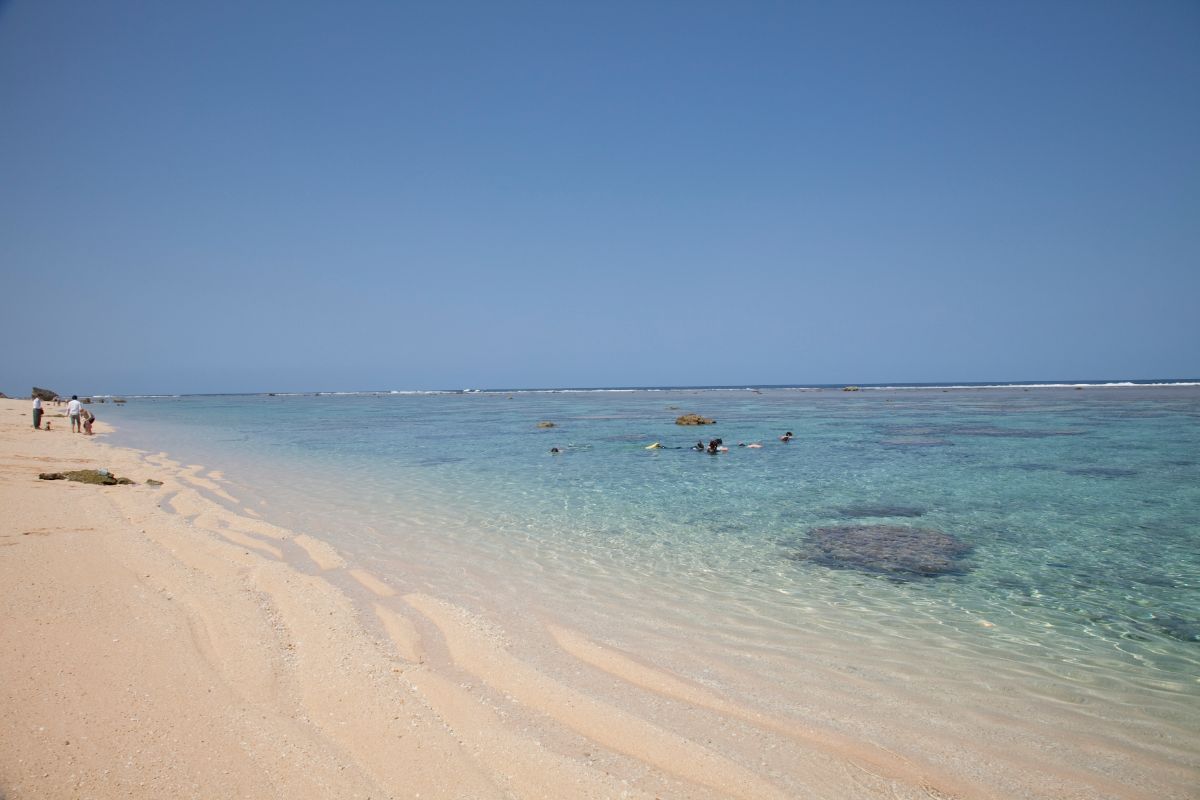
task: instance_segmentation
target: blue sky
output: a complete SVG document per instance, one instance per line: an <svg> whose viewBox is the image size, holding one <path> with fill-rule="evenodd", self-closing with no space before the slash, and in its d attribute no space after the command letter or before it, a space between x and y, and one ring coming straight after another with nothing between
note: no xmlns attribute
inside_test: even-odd
<svg viewBox="0 0 1200 800"><path fill-rule="evenodd" d="M0 4L0 389L14 395L37 383L65 392L106 393L1180 377L1200 375L1200 10L1196 2L502 3L76 2L17 0Z"/></svg>

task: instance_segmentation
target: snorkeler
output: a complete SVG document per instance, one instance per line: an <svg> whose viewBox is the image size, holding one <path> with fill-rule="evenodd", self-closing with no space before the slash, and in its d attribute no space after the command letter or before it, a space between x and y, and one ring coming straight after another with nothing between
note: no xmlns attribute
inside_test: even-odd
<svg viewBox="0 0 1200 800"><path fill-rule="evenodd" d="M793 437L793 433L791 431L787 431L784 435L780 437L780 440L786 443L790 442Z"/></svg>

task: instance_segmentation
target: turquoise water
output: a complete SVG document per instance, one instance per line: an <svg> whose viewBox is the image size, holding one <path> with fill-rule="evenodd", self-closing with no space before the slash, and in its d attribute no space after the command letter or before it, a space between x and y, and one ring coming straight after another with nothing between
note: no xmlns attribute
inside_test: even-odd
<svg viewBox="0 0 1200 800"><path fill-rule="evenodd" d="M775 644L821 634L860 640L882 652L897 644L1039 670L1066 684L1196 698L1200 657L1200 386L1157 387L832 390L771 389L189 397L134 400L100 415L120 426L114 442L222 469L239 498L277 522L315 534L399 582L487 602L549 609L585 628L621 616L646 631L695 629L727 642ZM965 550L948 574L932 575L825 557L814 543L821 530L855 526L934 531L954 536ZM689 445L720 436L731 450L719 455L693 452ZM718 420L703 428L677 427L674 418L690 411ZM787 445L777 439L787 429L796 435ZM671 449L646 450L656 440Z"/></svg>

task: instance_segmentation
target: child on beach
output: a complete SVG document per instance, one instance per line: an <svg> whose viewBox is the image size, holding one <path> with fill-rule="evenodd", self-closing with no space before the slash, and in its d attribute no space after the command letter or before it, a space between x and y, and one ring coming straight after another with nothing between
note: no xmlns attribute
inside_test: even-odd
<svg viewBox="0 0 1200 800"><path fill-rule="evenodd" d="M81 418L84 432L88 435L92 435L92 426L96 416L86 409L82 409L81 414Z"/></svg>

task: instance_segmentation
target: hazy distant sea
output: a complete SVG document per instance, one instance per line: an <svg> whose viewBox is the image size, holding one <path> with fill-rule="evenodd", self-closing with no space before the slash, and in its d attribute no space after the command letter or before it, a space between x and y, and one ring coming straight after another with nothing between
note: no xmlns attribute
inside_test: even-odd
<svg viewBox="0 0 1200 800"><path fill-rule="evenodd" d="M1197 708L1200 670L1200 383L1162 381L1152 385L863 388L665 389L137 398L99 413L120 427L112 441L222 469L237 496L276 522L325 538L355 560L403 583L469 605L563 617L573 626L603 634L621 619L622 635L702 640L712 648L764 647L799 658L816 638L857 643L874 653L899 653L889 670L917 674L929 657L1011 680L1019 693L1035 673L1038 692L1165 709ZM947 575L856 561L821 544L872 541L886 563L889 535L902 545L910 531L959 548L945 563ZM712 437L722 437L730 452L714 456L687 449ZM699 429L673 424L687 411L717 419Z"/></svg>

